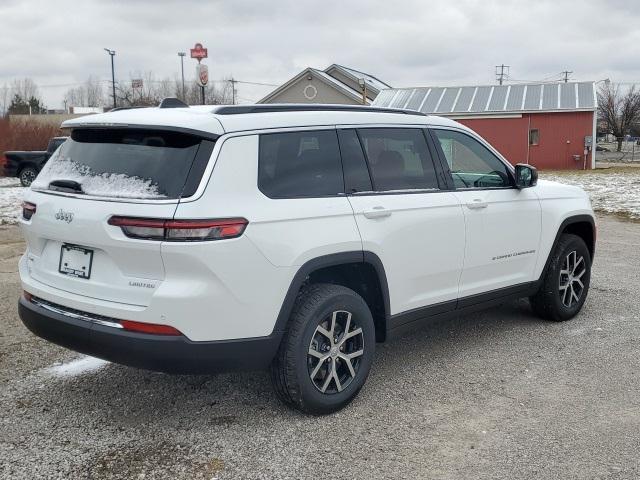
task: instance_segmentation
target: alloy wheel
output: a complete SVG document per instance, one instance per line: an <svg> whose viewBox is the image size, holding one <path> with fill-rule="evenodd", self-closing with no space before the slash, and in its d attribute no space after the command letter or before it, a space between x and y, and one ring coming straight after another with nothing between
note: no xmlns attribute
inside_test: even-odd
<svg viewBox="0 0 640 480"><path fill-rule="evenodd" d="M32 170L28 169L21 173L21 181L24 185L28 186L32 183L36 176L35 172Z"/></svg>
<svg viewBox="0 0 640 480"><path fill-rule="evenodd" d="M567 255L564 261L563 267L560 271L559 292L561 300L564 306L570 308L579 302L584 290L583 277L587 270L586 263L583 256L579 256L575 250Z"/></svg>
<svg viewBox="0 0 640 480"><path fill-rule="evenodd" d="M325 394L333 394L341 392L354 380L358 372L364 351L364 337L362 328L357 324L351 312L339 310L322 320L316 328L309 345L307 359L308 373L313 384L319 391Z"/></svg>

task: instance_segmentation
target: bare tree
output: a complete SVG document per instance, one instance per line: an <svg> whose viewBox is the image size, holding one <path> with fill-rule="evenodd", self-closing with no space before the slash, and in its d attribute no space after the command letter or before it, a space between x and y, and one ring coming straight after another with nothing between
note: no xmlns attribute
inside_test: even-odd
<svg viewBox="0 0 640 480"><path fill-rule="evenodd" d="M116 82L117 95L119 104L123 106L157 106L164 98L171 97L182 98L182 92L181 81L177 78L172 79L167 77L157 80L152 72L147 72L143 75L138 75L126 82ZM218 89L214 81L205 87L205 103L209 105L224 104L230 104L232 100L231 82L223 81ZM201 87L197 85L195 81L185 83L185 102L191 105L198 105L202 103ZM135 82L135 89L133 78L142 80L142 84Z"/></svg>
<svg viewBox="0 0 640 480"><path fill-rule="evenodd" d="M85 83L77 87L69 89L64 96L67 105L77 107L97 107L105 105L104 91L99 79L91 76L85 81Z"/></svg>
<svg viewBox="0 0 640 480"><path fill-rule="evenodd" d="M34 98L41 101L38 88L35 82L30 78L26 77L21 79L14 79L11 84L11 95L13 96L17 95L21 98L27 100Z"/></svg>
<svg viewBox="0 0 640 480"><path fill-rule="evenodd" d="M608 83L600 87L598 94L598 114L601 120L605 122L610 133L616 137L617 141L617 151L621 151L624 137L640 120L640 92L635 91L635 86L633 86L625 93L621 92L620 85L616 85Z"/></svg>
<svg viewBox="0 0 640 480"><path fill-rule="evenodd" d="M87 100L87 106L94 107L99 107L105 105L104 91L103 86L99 79L95 77L91 76L86 81L84 86L86 90Z"/></svg>
<svg viewBox="0 0 640 480"><path fill-rule="evenodd" d="M7 112L10 100L10 87L5 83L0 89L0 117L4 116Z"/></svg>
<svg viewBox="0 0 640 480"><path fill-rule="evenodd" d="M125 106L157 106L163 97L161 96L167 91L167 86L171 81L167 79L158 81L152 72L147 72L142 75L133 75L129 81L121 82L116 82L116 92L120 105ZM169 92L173 92L173 88L169 88ZM172 96L172 93L164 96Z"/></svg>
<svg viewBox="0 0 640 480"><path fill-rule="evenodd" d="M205 104L210 105L226 105L232 103L232 96L231 83L225 80L221 82L220 86L216 88L216 82L209 83L205 88ZM185 101L190 105L198 105L202 104L202 98L201 87L194 81L186 83L185 88Z"/></svg>

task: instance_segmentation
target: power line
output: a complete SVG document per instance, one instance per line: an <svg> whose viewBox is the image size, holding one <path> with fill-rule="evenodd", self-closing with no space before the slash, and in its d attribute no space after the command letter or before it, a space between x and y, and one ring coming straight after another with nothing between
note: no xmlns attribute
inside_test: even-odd
<svg viewBox="0 0 640 480"><path fill-rule="evenodd" d="M233 80L237 83L239 83L253 85L277 87L281 85L275 84L265 83L257 82L243 81L237 80Z"/></svg>
<svg viewBox="0 0 640 480"><path fill-rule="evenodd" d="M563 76L563 80L565 84L566 83L569 81L569 75L573 73L573 71L568 71L564 70L566 71L561 72Z"/></svg>

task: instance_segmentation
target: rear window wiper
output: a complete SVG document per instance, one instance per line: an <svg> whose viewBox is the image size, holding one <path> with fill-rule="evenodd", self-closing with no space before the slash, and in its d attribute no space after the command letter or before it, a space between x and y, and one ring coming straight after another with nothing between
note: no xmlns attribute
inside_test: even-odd
<svg viewBox="0 0 640 480"><path fill-rule="evenodd" d="M73 193L84 193L81 184L75 181L71 180L55 180L50 182L48 188L54 191L59 191Z"/></svg>

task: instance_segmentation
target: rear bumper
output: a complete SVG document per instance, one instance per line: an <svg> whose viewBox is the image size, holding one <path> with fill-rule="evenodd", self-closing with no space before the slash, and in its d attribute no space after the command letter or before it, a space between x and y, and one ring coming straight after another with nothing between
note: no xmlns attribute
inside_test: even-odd
<svg viewBox="0 0 640 480"><path fill-rule="evenodd" d="M169 373L209 373L234 370L254 370L267 367L275 355L280 341L280 335L244 339L202 342L194 342L183 336L167 336L130 332L53 312L31 302L22 297L19 302L19 314L22 321L28 329L36 335L53 343L78 352L128 366Z"/></svg>
<svg viewBox="0 0 640 480"><path fill-rule="evenodd" d="M18 166L8 160L5 160L5 164L2 167L2 175L6 177L17 177L18 175Z"/></svg>

